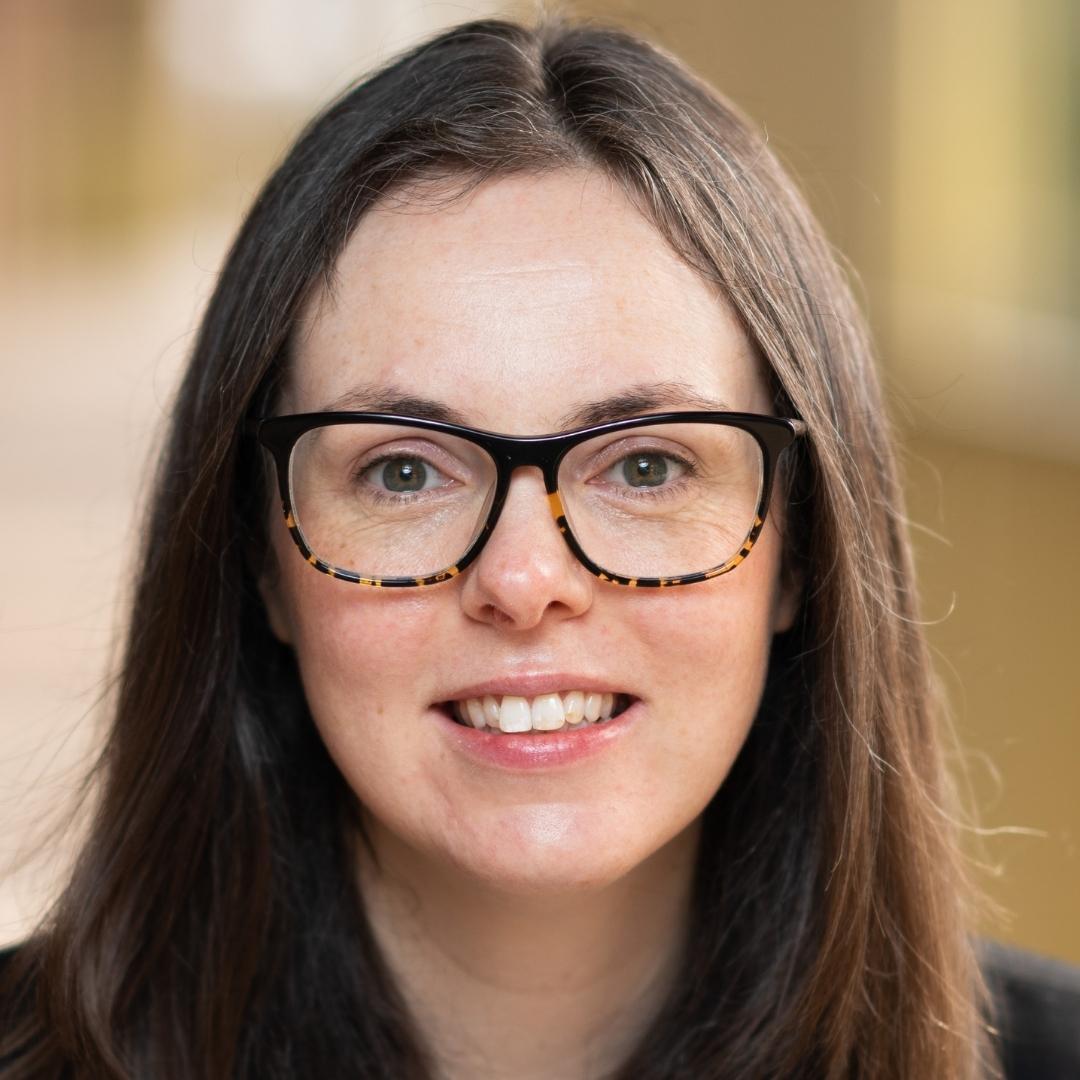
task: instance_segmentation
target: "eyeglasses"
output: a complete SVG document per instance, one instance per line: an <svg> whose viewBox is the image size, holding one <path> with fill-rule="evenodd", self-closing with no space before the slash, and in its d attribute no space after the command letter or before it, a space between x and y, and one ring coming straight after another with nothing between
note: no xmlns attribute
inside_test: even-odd
<svg viewBox="0 0 1080 1080"><path fill-rule="evenodd" d="M675 412L635 417L551 435L513 437L426 419L368 412L327 412L274 417L256 422L257 439L273 456L287 526L303 557L318 570L345 581L377 587L425 586L451 579L476 559L493 532L505 502L514 469L531 466L541 469L551 513L571 552L597 578L625 586L651 587L690 584L726 574L746 558L763 528L779 454L807 430L804 421L736 412Z"/></svg>

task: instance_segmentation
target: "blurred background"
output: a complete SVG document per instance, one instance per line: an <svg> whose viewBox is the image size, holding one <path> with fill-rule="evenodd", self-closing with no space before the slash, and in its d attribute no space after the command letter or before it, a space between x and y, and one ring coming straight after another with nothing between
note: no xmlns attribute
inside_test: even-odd
<svg viewBox="0 0 1080 1080"><path fill-rule="evenodd" d="M545 6L615 20L679 54L754 117L802 184L837 248L850 262L877 338L891 404L902 436L911 522L930 637L965 750L963 758L987 835L970 847L981 881L1003 910L982 927L999 938L1080 963L1080 541L1080 201L1080 6L1073 0L597 0ZM100 737L105 680L121 631L139 503L177 377L226 245L263 178L313 110L372 65L447 24L499 12L531 18L535 3L381 0L0 0L0 484L7 518L0 561L0 943L21 937L41 914L70 853L72 830L44 845L42 829L61 815Z"/></svg>

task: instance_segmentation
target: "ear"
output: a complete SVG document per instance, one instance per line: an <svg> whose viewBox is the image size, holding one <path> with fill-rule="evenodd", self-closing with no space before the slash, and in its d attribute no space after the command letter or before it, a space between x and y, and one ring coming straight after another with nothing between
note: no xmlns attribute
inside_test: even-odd
<svg viewBox="0 0 1080 1080"><path fill-rule="evenodd" d="M292 645L292 635L285 602L282 596L279 576L275 567L260 574L258 580L258 589L266 611L269 625L272 633L282 644Z"/></svg>

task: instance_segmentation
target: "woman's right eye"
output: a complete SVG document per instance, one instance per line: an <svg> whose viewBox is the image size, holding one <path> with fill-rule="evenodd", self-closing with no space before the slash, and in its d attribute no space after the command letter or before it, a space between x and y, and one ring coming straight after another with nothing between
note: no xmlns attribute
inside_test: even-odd
<svg viewBox="0 0 1080 1080"><path fill-rule="evenodd" d="M382 458L364 467L359 474L365 481L380 490L394 494L409 494L446 486L453 482L428 461L416 456L397 455Z"/></svg>

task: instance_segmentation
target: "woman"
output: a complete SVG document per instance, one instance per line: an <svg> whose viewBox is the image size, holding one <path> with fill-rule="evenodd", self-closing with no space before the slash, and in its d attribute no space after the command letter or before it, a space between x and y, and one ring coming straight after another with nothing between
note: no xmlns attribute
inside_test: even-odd
<svg viewBox="0 0 1080 1080"><path fill-rule="evenodd" d="M622 33L575 25L462 25L388 66L315 119L261 193L232 250L200 330L156 484L94 828L55 913L6 966L7 1076L304 1077L971 1077L996 1075L986 992L967 933L968 909L889 436L861 318L809 213L751 125L671 58Z"/></svg>

